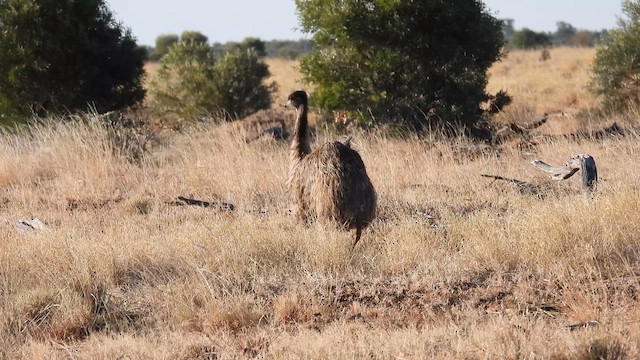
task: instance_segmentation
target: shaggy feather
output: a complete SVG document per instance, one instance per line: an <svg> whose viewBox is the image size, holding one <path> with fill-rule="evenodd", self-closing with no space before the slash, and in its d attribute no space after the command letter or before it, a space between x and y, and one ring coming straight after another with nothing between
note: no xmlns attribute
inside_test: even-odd
<svg viewBox="0 0 640 360"><path fill-rule="evenodd" d="M376 194L373 186L367 174L365 166L358 152L339 142L328 142L312 152L309 143L307 115L308 108L306 92L298 91L289 95L288 104L297 107L297 117L294 137L291 144L290 153L291 166L287 183L288 190L296 207L296 213L299 218L306 220L318 219L332 221L347 229L356 229L356 235L353 246L357 244L363 228L367 226L375 217L376 209Z"/></svg>

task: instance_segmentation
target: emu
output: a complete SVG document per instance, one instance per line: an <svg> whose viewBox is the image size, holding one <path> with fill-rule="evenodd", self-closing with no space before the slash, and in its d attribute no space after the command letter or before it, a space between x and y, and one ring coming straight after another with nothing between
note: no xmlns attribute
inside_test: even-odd
<svg viewBox="0 0 640 360"><path fill-rule="evenodd" d="M286 106L296 107L297 113L294 135L290 148L290 168L287 184L287 189L296 207L296 216L305 221L311 218L333 221L343 228L356 230L352 248L356 246L361 237L362 231L374 219L376 212L376 192L368 176L363 162L358 152L350 148L350 143L329 142L312 151L308 134L308 99L305 91L296 91L289 95Z"/></svg>

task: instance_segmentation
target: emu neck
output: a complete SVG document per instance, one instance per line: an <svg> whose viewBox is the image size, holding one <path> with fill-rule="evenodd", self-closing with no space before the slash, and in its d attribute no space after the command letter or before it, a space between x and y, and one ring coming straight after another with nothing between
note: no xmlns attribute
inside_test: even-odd
<svg viewBox="0 0 640 360"><path fill-rule="evenodd" d="M308 110L306 104L301 104L297 109L297 116L293 141L291 145L291 155L296 159L301 159L311 152L309 139L308 134L308 120L307 116Z"/></svg>

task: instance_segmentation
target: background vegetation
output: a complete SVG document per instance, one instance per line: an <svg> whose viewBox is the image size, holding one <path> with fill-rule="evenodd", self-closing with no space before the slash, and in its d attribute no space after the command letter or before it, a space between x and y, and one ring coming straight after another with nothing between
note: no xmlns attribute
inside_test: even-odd
<svg viewBox="0 0 640 360"><path fill-rule="evenodd" d="M255 50L238 48L216 57L212 48L203 42L193 41L182 41L170 47L168 54L161 58L161 66L149 84L152 101L149 102L150 107L158 114L170 112L177 114L182 120L195 120L217 114L228 120L241 118L259 110L269 108L271 104L271 93L276 89L273 83L268 84L264 81L269 75L268 66L261 61Z"/></svg>
<svg viewBox="0 0 640 360"><path fill-rule="evenodd" d="M553 46L543 61L539 51L514 50L488 68L486 92L507 91L514 103L489 117L494 128L519 129L545 116L549 121L525 134L500 132L500 141L488 143L437 134L390 136L386 126L365 130L340 124L362 157L379 196L378 216L354 251L349 249L352 235L322 224L303 224L291 219L285 185L289 142L258 136L276 122L290 130L294 114L275 107L237 122L203 122L175 130L145 107L107 113L48 117L28 126L0 132L0 358L69 358L94 359L134 358L183 359L240 358L502 358L619 359L640 357L639 286L640 180L637 151L640 141L640 109L629 102L624 111L602 112L603 98L588 90L596 49ZM205 40L181 41L181 35L158 64L149 63L146 86L167 85L165 94L186 96L180 100L196 109L211 105L219 79L226 79L221 89L246 86L245 75L261 73L259 84L279 83L278 100L299 87L298 61L259 57L260 39L249 39L227 55ZM589 197L580 192L576 178L554 184L529 164L535 157L559 165L578 152L595 156L600 176L597 192ZM317 127L313 146L346 137ZM214 206L187 206L178 196L206 200ZM635 28L630 22L612 40L625 38L624 33ZM508 181L493 181L480 174L503 175ZM17 54L0 52L7 60ZM145 99L151 105L159 93ZM215 72L237 74L228 78Z"/></svg>
<svg viewBox="0 0 640 360"><path fill-rule="evenodd" d="M480 103L490 99L485 91L487 70L500 56L503 45L502 24L488 13L481 2L474 0L452 2L442 1L418 2L406 1L378 2L310 0L296 2L303 31L311 34L315 42L315 50L300 60L300 68L306 82L314 84L313 104L326 113L336 108L358 113L361 119L376 123L388 122L404 124L416 129L437 125L452 124L473 128L481 117Z"/></svg>
<svg viewBox="0 0 640 360"><path fill-rule="evenodd" d="M142 86L144 52L138 47L130 32L116 21L103 0L82 1L64 0L5 0L0 2L0 91L0 123L12 122L25 115L82 111L86 111L91 107L100 113L136 104L144 100L145 90Z"/></svg>
<svg viewBox="0 0 640 360"><path fill-rule="evenodd" d="M626 110L627 108L636 106L640 101L640 3L636 1L624 1L622 10L627 17L619 19L619 27L609 32L608 38L599 50L596 55L593 71L592 85L595 92L603 97L605 108L612 111Z"/></svg>
<svg viewBox="0 0 640 360"><path fill-rule="evenodd" d="M551 60L540 62L538 52L513 51L490 71L489 89L504 88L514 96L514 103L496 118L498 122L525 124L548 110L550 120L535 133L536 144L524 149L515 142L493 147L459 139L431 137L403 139L385 137L383 132L351 132L353 146L360 152L380 197L379 217L353 253L348 249L352 235L328 227L300 224L288 216L288 199L283 186L287 171L288 143L264 139L246 142L256 134L249 121L218 125L202 124L176 132L158 129L159 142L145 151L140 161L132 162L116 136L95 117L40 125L24 131L0 136L0 308L0 350L6 357L111 359L121 356L155 358L243 358L262 357L343 358L372 356L414 358L524 357L589 359L593 354L621 353L631 359L638 356L638 248L640 201L637 150L640 138L632 132L598 138L597 131L615 122L628 129L637 125L638 112L603 116L588 110L598 100L585 89L594 49L552 49ZM572 154L587 152L595 157L602 178L595 198L585 199L575 178L555 184L527 163L535 157L560 165ZM235 204L235 212L175 204L178 196ZM510 182L492 182L481 173L502 175L538 185L532 193ZM299 75L289 66L274 66L274 80L282 84ZM46 230L17 229L18 221L36 217L47 224ZM345 137L320 132L314 144ZM594 320L600 325L568 327ZM588 132L583 138L569 136L579 130Z"/></svg>
<svg viewBox="0 0 640 360"><path fill-rule="evenodd" d="M570 24L562 21L557 22L557 30L554 32L536 32L527 28L516 30L512 19L503 19L503 31L508 42L507 44L509 48L522 49L533 49L552 46L563 46L592 47L603 42L608 37L608 30L601 30L597 31L577 29Z"/></svg>

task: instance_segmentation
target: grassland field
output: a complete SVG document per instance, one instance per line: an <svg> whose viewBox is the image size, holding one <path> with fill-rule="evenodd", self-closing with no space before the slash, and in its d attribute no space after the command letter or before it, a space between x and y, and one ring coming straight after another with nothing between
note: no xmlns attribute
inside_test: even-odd
<svg viewBox="0 0 640 360"><path fill-rule="evenodd" d="M91 113L72 121L54 121L0 134L0 358L51 359L554 359L631 359L640 357L640 136L629 129L639 126L638 111L604 116L597 110L600 101L587 90L593 49L552 48L550 61L541 61L538 51L513 51L491 69L489 91L506 90L515 98L513 104L493 119L496 124L526 124L548 113L549 122L532 131L526 143L511 140L495 146L475 143L465 138L445 139L436 135L406 139L348 129L379 196L378 216L354 250L349 249L352 234L319 224L306 225L293 220L284 184L288 169L288 143L265 139L246 141L256 131L237 122L226 124L201 123L176 131L164 130L149 134L120 133L95 120ZM588 196L581 191L578 176L556 183L529 163L535 158L559 165L580 152L594 156L599 169L598 191ZM280 85L278 97L282 101L291 90L302 88L294 61L268 60L274 81ZM177 196L234 204L234 209L178 205ZM345 138L347 134L317 133L314 144ZM498 175L528 183L531 187L485 178L481 174ZM598 136L598 131L615 123L628 131ZM18 222L36 218L46 223L38 230Z"/></svg>

